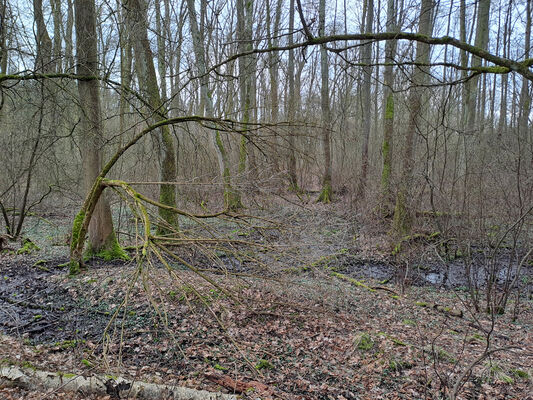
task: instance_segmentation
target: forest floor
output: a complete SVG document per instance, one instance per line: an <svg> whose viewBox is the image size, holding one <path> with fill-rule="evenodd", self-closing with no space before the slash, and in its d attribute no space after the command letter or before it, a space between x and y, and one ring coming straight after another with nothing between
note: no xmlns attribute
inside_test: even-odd
<svg viewBox="0 0 533 400"><path fill-rule="evenodd" d="M62 264L67 261L64 233L68 228L61 215L30 221L30 236L42 250L29 254L0 253L0 366L12 365L62 373L89 375L100 373L137 380L229 393L237 392L245 398L324 399L444 399L464 371L469 372L457 398L468 399L530 399L533 387L533 300L530 295L533 267L528 265L523 272L524 291L518 303L513 297L505 314L494 316L472 312L460 263L455 259L443 266L428 242L417 248L418 257L400 268L385 234L359 224L340 208L314 206L281 209L270 218L283 220L283 226L271 239L266 251L281 264L288 264L281 274L248 269L242 261L231 272L223 269L204 271L205 278L216 282L216 286L180 265L170 272L157 262L140 269L133 261L120 263L92 261L81 275L71 278ZM113 398L59 392L35 392L0 386L0 399ZM257 242L256 230L240 228L234 235ZM503 349L483 358L486 349ZM201 263L209 264L208 258L197 257ZM468 365L480 360L470 371Z"/></svg>

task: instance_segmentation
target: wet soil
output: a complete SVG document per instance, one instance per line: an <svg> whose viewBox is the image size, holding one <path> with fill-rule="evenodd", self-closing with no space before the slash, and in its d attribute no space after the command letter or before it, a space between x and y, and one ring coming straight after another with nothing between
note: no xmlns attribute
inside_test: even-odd
<svg viewBox="0 0 533 400"><path fill-rule="evenodd" d="M463 289L469 286L470 282L475 286L479 288L485 287L488 279L490 266L487 261L481 258L474 260L471 266L470 281L466 269L464 261L460 258L444 264L430 260L409 265L401 262L397 263L371 260L363 260L357 257L347 254L334 257L336 258L328 263L328 267L356 279L374 279L379 281L394 282L405 280L411 285L424 286L435 286L450 289ZM501 287L507 282L513 282L519 269L516 262L509 264L509 258L503 254L495 263L494 272L496 277L495 284ZM533 289L533 265L525 262L520 269L518 278L515 283L514 288L519 287Z"/></svg>
<svg viewBox="0 0 533 400"><path fill-rule="evenodd" d="M73 289L69 282L67 267L57 267L67 262L67 258L58 258L44 262L29 258L18 257L14 261L0 260L0 331L6 334L26 337L33 343L70 343L77 340L100 340L109 322L112 309L109 304L92 302L83 296L83 289ZM419 286L435 286L451 289L465 289L468 284L464 263L458 260L443 267L427 265L415 265L407 270L391 263L361 260L348 254L336 256L325 265L318 265L317 268L333 269L356 279L365 280L371 279L383 282L397 282L407 277L410 283ZM139 313L134 318L118 319L114 322L116 326L126 323L130 328L137 326L141 329L146 322L154 318L153 310ZM251 270L237 260L221 255L220 259L224 265L206 264L211 270L224 269L245 272ZM527 265L522 268L520 279L516 282L528 291L533 291L533 266ZM516 266L507 277L507 267L502 266L498 273L498 283L502 284L507 279L513 279ZM87 266L92 270L109 267L112 263L94 260ZM486 281L486 271L478 265L477 285L483 285ZM118 268L123 268L125 263L116 262Z"/></svg>
<svg viewBox="0 0 533 400"><path fill-rule="evenodd" d="M41 262L35 266L36 259L28 259L23 261L19 259L13 262L0 262L0 332L10 335L27 337L32 343L46 343L73 344L73 341L99 339L110 318L109 312L103 311L95 306L85 303L83 297L73 297L68 286L61 283L69 271L66 267L57 267L67 261L67 259L57 259ZM98 264L93 264L91 268L98 268Z"/></svg>

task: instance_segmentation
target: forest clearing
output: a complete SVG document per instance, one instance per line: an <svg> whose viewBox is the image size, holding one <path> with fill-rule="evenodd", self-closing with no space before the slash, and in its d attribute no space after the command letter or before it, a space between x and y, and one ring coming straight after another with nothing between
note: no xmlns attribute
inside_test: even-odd
<svg viewBox="0 0 533 400"><path fill-rule="evenodd" d="M533 0L115 0L0 0L0 399L448 399L531 399L533 391L533 163L531 26L533 18Z"/></svg>

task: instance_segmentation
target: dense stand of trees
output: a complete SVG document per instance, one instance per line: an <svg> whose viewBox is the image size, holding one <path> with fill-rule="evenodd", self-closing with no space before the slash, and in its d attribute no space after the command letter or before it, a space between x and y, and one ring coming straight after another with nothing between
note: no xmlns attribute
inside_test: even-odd
<svg viewBox="0 0 533 400"><path fill-rule="evenodd" d="M57 193L79 201L94 185L103 163L149 125L158 124L115 164L109 173L122 179L159 182L157 193L148 193L159 198L163 233L178 229L177 216L169 208L185 204L195 196L198 204L213 191L200 192L171 183L192 180L207 183L220 182L220 204L234 211L246 204L243 195L274 187L315 193L318 200L328 204L340 190L347 190L360 208L374 212L380 217L394 216L391 226L396 234L407 235L416 224L417 214L432 215L439 230L475 227L479 230L521 217L533 202L533 138L530 124L531 104L531 0L432 0L344 1L262 0L212 1L126 0L106 3L99 0L34 0L32 6L22 1L0 0L0 208L7 233L18 236L26 212L42 201L57 201ZM112 251L117 247L108 200L101 196L88 231L92 251ZM201 123L166 124L169 119L199 115ZM448 217L461 215L462 227Z"/></svg>

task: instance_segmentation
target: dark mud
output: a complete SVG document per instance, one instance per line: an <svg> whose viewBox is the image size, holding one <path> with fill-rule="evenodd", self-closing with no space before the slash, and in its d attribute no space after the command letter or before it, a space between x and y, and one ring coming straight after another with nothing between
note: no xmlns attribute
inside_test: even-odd
<svg viewBox="0 0 533 400"><path fill-rule="evenodd" d="M410 284L421 286L436 286L451 289L465 288L472 284L479 288L484 287L490 275L491 267L487 260L479 259L473 261L469 278L463 259L457 259L446 264L436 263L431 261L416 264L376 262L371 260L362 260L347 255L339 257L328 266L357 279L375 279L381 281L401 281L405 279ZM518 270L518 266L516 262L509 264L509 259L503 256L494 263L494 275L496 279L496 285L502 286L507 282L514 283L514 287L524 287L533 290L533 265L525 263L519 272L519 277L515 280Z"/></svg>
<svg viewBox="0 0 533 400"><path fill-rule="evenodd" d="M33 344L42 343L57 343L59 347L72 345L79 340L99 340L110 319L110 312L91 305L84 301L84 297L73 298L67 286L60 284L56 278L65 277L68 272L67 267L57 267L68 259L56 259L36 264L36 260L29 259L24 261L18 260L14 262L0 262L0 332L10 335L18 336L22 335ZM90 268L98 268L99 264L93 264Z"/></svg>

